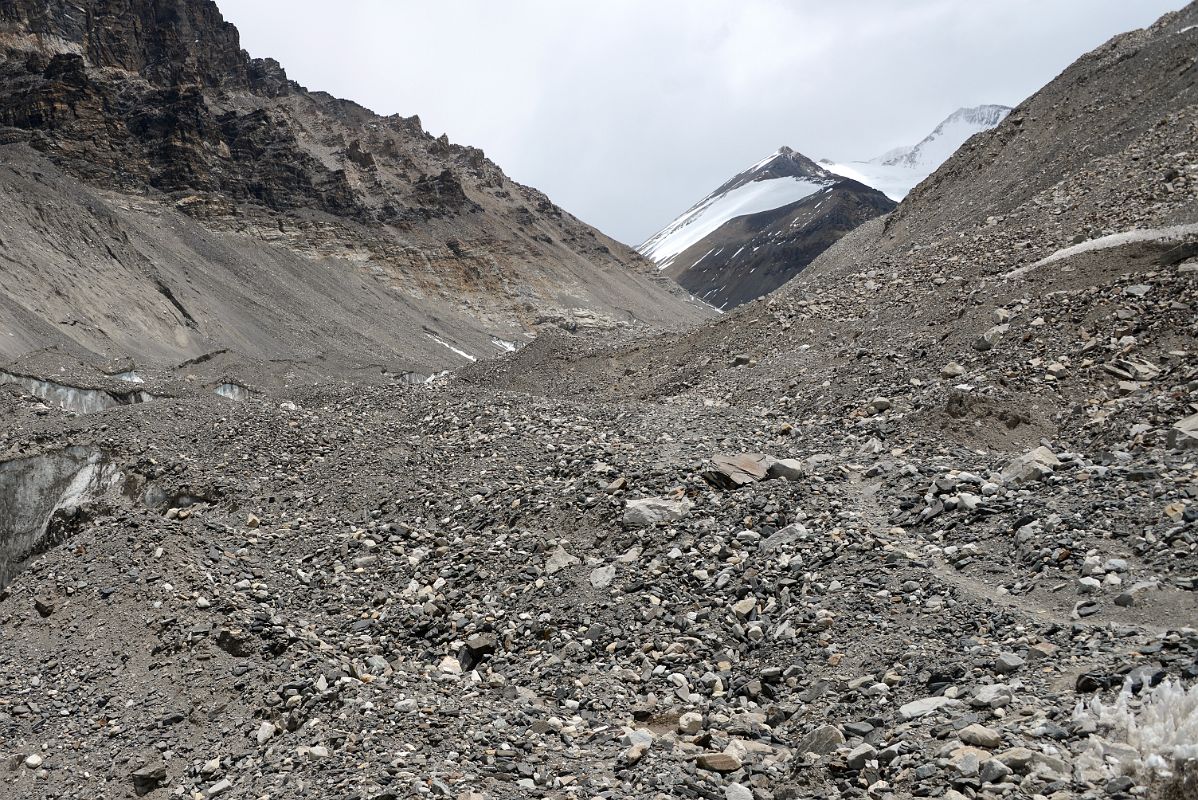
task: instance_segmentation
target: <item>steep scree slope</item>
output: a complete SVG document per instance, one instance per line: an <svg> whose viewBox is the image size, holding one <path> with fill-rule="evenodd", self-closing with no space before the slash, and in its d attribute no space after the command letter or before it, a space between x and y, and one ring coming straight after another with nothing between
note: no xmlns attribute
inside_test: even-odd
<svg viewBox="0 0 1198 800"><path fill-rule="evenodd" d="M481 151L427 135L417 117L378 117L363 107L297 86L274 61L249 58L239 47L237 33L209 0L22 2L0 5L0 187L9 211L0 230L5 276L0 355L14 357L32 347L54 344L74 352L179 360L229 346L256 358L391 363L431 371L490 354L550 323L569 328L668 327L701 319L711 312L679 291L627 248L574 219L538 192L510 181Z"/></svg>

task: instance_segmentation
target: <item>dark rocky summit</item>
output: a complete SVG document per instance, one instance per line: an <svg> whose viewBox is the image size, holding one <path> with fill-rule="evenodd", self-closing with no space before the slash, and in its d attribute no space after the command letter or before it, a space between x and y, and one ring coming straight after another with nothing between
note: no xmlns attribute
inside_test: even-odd
<svg viewBox="0 0 1198 800"><path fill-rule="evenodd" d="M0 796L18 798L551 798L957 800L1189 800L1198 785L1198 456L1198 3L1086 56L929 177L894 213L859 226L777 291L700 327L633 338L574 337L553 324L521 351L411 385L331 363L320 353L387 310L384 294L334 321L318 306L389 284L344 269L351 256L293 262L298 241L322 247L317 231L375 225L310 206L274 215L258 200L199 215L171 209L156 188L144 196L72 183L69 156L35 132L3 152L11 192L0 194L4 314L25 313L27 353L0 371L0 675ZM208 335L216 278L270 274L269 292L286 293L314 264L336 264L312 295L310 360L254 360L230 348L171 363L187 340L163 340L153 362L33 347L64 330L92 342L94 329L142 331L156 302L175 309L182 337ZM74 266L81 286L20 306L28 258ZM220 335L266 350L289 333L227 316ZM147 278L134 293L101 269L69 260L91 246ZM507 240L457 237L444 252L476 253L481 282L502 278L481 268ZM462 202L426 154L425 188L402 194ZM378 141L344 144L347 163L382 162ZM553 208L528 208L531 229L551 233ZM165 254L176 258L178 281L153 283ZM455 170L468 202L494 202ZM72 317L88 298L109 316ZM462 228L456 211L421 224ZM268 317L275 296L247 298Z"/></svg>
<svg viewBox="0 0 1198 800"><path fill-rule="evenodd" d="M771 293L799 273L820 254L857 226L894 209L896 203L877 190L832 172L787 146L730 179L641 246L638 250L692 294L719 309L728 309Z"/></svg>
<svg viewBox="0 0 1198 800"><path fill-rule="evenodd" d="M862 224L892 211L897 204L878 191L850 179L839 179L814 194L796 202L778 208L734 218L679 255L664 272L695 296L720 309L730 309L768 294L789 281L844 236Z"/></svg>

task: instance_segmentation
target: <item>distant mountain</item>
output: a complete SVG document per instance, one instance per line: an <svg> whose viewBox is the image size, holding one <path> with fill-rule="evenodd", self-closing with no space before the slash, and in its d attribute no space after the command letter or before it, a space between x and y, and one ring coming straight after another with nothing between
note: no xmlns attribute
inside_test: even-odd
<svg viewBox="0 0 1198 800"><path fill-rule="evenodd" d="M840 163L824 160L820 162L827 170L859 181L880 190L896 201L903 199L910 190L933 172L971 137L980 132L996 127L1011 111L1009 107L998 105L980 105L975 107L958 109L941 122L934 131L916 145L896 148L870 160Z"/></svg>
<svg viewBox="0 0 1198 800"><path fill-rule="evenodd" d="M785 283L843 235L867 220L890 211L896 204L877 191L857 181L841 177L786 146L730 179L637 249L692 294L723 310L765 295Z"/></svg>

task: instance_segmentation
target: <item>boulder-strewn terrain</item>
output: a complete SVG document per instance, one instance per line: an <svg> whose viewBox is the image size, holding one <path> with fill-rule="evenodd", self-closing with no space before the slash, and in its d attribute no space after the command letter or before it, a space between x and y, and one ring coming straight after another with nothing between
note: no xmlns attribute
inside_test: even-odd
<svg viewBox="0 0 1198 800"><path fill-rule="evenodd" d="M4 797L657 798L780 800L795 798L1193 798L1198 786L1192 751L1198 672L1198 3L1091 52L947 162L892 213L858 227L777 292L693 329L610 341L549 328L522 350L413 385L226 351L178 365L54 349L29 352L4 368L0 392L0 791ZM58 171L27 141L34 184Z"/></svg>
<svg viewBox="0 0 1198 800"><path fill-rule="evenodd" d="M0 5L0 235L6 282L0 309L0 354L11 358L53 344L86 361L126 356L167 364L227 348L261 360L349 364L428 374L522 344L541 327L648 330L700 320L712 312L661 277L635 253L573 218L539 192L512 182L481 151L426 134L418 117L380 117L355 104L298 86L271 60L250 59L240 48L236 31L209 0L46 2L16 0Z"/></svg>

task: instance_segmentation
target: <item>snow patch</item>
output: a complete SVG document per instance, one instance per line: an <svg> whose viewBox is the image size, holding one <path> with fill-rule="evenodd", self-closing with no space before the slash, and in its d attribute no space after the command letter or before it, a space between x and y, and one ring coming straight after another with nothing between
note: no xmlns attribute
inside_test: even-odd
<svg viewBox="0 0 1198 800"><path fill-rule="evenodd" d="M518 349L516 344L512 342L497 338L492 338L492 344L496 346L500 350L506 353L514 352Z"/></svg>
<svg viewBox="0 0 1198 800"><path fill-rule="evenodd" d="M477 358L469 353L458 348L452 345L440 338L428 332L427 336L434 341L450 350L456 354L472 362L476 362Z"/></svg>
<svg viewBox="0 0 1198 800"><path fill-rule="evenodd" d="M1138 242L1164 242L1179 241L1189 236L1198 235L1198 223L1161 228L1143 229L1135 229L1090 240L1058 250L1045 258L1032 264L1017 268L1007 273L1004 277L1008 279L1018 278L1042 266L1083 253L1117 247Z"/></svg>
<svg viewBox="0 0 1198 800"><path fill-rule="evenodd" d="M941 122L931 134L914 146L898 147L870 160L841 162L821 161L820 165L832 172L870 186L882 192L895 201L900 201L916 186L935 171L973 135L997 126L1012 110L1004 106L991 105L960 109Z"/></svg>

